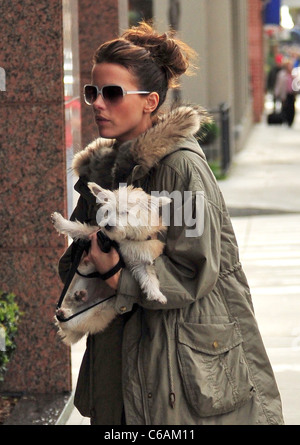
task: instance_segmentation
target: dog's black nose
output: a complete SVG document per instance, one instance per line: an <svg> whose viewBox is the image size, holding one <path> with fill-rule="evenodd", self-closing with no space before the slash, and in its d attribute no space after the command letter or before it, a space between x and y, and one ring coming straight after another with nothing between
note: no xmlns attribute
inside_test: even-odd
<svg viewBox="0 0 300 445"><path fill-rule="evenodd" d="M105 230L110 231L111 230L113 226L109 225L111 224L106 224L104 227Z"/></svg>

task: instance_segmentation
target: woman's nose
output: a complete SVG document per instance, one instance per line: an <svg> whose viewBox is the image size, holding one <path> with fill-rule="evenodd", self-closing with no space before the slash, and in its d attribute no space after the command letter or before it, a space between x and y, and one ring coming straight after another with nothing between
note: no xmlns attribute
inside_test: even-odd
<svg viewBox="0 0 300 445"><path fill-rule="evenodd" d="M97 98L93 104L94 109L104 108L105 107L105 103L103 99L101 94L99 94Z"/></svg>

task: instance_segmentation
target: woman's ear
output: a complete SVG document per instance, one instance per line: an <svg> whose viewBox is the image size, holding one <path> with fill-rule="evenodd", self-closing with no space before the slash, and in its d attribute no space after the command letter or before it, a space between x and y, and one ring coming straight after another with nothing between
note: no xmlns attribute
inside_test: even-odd
<svg viewBox="0 0 300 445"><path fill-rule="evenodd" d="M159 94L156 92L151 92L148 96L147 94L144 110L145 113L151 113L155 111L158 105L159 101Z"/></svg>

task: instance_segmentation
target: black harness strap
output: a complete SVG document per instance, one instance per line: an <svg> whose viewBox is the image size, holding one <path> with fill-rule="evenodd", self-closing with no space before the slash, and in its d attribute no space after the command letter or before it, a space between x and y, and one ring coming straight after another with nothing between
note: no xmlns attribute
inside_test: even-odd
<svg viewBox="0 0 300 445"><path fill-rule="evenodd" d="M126 267L124 261L119 251L118 245L113 241L109 240L109 238L104 239L104 235L99 231L97 234L98 238L98 242L100 247L102 251L108 252L112 246L118 251L120 257L119 261L112 269L102 275L98 272L94 272L86 275L82 274L78 271L78 267L81 260L82 255L84 251L88 252L90 245L90 240L80 240L74 241L74 245L75 251L72 262L71 267L68 273L67 278L58 302L56 308L57 311L61 306L75 273L85 278L101 278L102 280L106 280L115 275L122 267ZM56 313L56 317L59 322L66 322L84 312L110 299L111 298L115 297L115 294L111 296L99 301L88 307L74 314L67 318L64 318Z"/></svg>
<svg viewBox="0 0 300 445"><path fill-rule="evenodd" d="M121 268L125 266L125 264L122 258L120 256L120 259L118 263L111 269L107 272L103 274L99 273L100 272L95 272L85 275L80 272L79 271L77 268L76 272L77 274L85 278L95 278L99 277L104 281L108 279L117 273Z"/></svg>

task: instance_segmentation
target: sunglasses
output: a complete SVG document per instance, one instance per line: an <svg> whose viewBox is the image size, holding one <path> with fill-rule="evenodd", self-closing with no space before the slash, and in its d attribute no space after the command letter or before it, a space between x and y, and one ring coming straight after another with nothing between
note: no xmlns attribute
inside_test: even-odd
<svg viewBox="0 0 300 445"><path fill-rule="evenodd" d="M91 105L97 100L99 94L102 96L103 100L112 104L116 104L122 100L125 95L130 94L148 94L151 92L145 91L125 91L121 86L115 85L105 85L100 89L95 85L91 85L89 84L84 86L84 97L86 104Z"/></svg>

